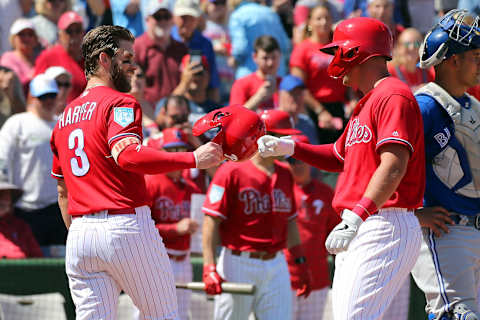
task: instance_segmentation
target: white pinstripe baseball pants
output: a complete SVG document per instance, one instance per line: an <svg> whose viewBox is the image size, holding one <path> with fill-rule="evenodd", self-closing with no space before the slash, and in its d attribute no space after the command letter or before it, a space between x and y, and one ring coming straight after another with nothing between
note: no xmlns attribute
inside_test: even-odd
<svg viewBox="0 0 480 320"><path fill-rule="evenodd" d="M412 212L397 208L381 209L379 213L371 216L360 226L358 233L350 244L348 250L337 255L336 260L336 268L332 290L334 320L378 320L383 319L384 313L392 301L414 266L419 254L422 234L418 220Z"/></svg>
<svg viewBox="0 0 480 320"><path fill-rule="evenodd" d="M170 260L174 275L175 282L186 283L191 282L193 278L193 273L192 266L189 256L182 261ZM190 303L191 297L191 290L187 289L176 289L177 300L178 304L178 312L180 320L188 320L189 318Z"/></svg>
<svg viewBox="0 0 480 320"><path fill-rule="evenodd" d="M116 313L119 295L121 290L128 294L140 311L140 319L153 319L164 320L177 319L177 305L173 275L170 263L160 236L151 217L150 209L146 206L135 208L136 214L108 215L105 211L73 219L68 235L66 247L66 272L68 277L71 294L76 307L76 320L117 319Z"/></svg>
<svg viewBox="0 0 480 320"><path fill-rule="evenodd" d="M321 289L312 291L307 298L301 297L296 297L296 291L292 291L292 298L293 320L322 320L326 304L329 287L326 287Z"/></svg>

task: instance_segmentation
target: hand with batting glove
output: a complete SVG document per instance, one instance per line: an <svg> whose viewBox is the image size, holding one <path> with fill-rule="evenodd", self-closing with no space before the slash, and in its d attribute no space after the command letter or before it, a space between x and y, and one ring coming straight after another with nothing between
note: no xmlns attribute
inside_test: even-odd
<svg viewBox="0 0 480 320"><path fill-rule="evenodd" d="M306 298L310 295L311 291L312 276L306 259L304 255L303 247L299 244L288 249L288 250L293 257L295 257L294 263L298 266L299 272L299 281L300 289L297 289L296 296L302 296Z"/></svg>
<svg viewBox="0 0 480 320"><path fill-rule="evenodd" d="M205 292L208 294L212 295L221 294L222 290L221 283L225 281L224 279L220 277L216 270L216 266L213 264L207 264L209 265L204 265L203 270L203 281L205 284Z"/></svg>
<svg viewBox="0 0 480 320"><path fill-rule="evenodd" d="M327 238L325 245L328 252L332 254L336 254L341 252L347 250L350 243L354 237L355 237L360 226L363 222L362 218L354 212L348 209L344 209L342 215L342 220L331 232Z"/></svg>
<svg viewBox="0 0 480 320"><path fill-rule="evenodd" d="M285 136L280 138L269 135L264 135L257 140L258 150L261 156L265 158L267 157L282 156L290 156L294 154L295 141L289 136Z"/></svg>

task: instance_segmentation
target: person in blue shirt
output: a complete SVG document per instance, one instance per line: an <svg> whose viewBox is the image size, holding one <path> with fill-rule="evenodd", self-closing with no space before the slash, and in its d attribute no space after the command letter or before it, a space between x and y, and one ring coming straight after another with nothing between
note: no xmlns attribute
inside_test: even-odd
<svg viewBox="0 0 480 320"><path fill-rule="evenodd" d="M429 83L418 90L415 95L422 113L424 128L426 163L426 190L424 196L424 208L416 212L418 218L431 214L444 214L444 218L430 228L423 228L423 241L420 255L414 268L412 274L418 286L425 294L427 302L426 310L430 319L444 320L463 319L479 320L477 291L479 286L480 261L480 102L466 93L467 89L478 84L480 72L480 37L479 18L471 16L467 10L452 10L427 34L420 49L420 68L435 67L435 81ZM435 228L442 224L445 231L445 224L451 224L441 236Z"/></svg>

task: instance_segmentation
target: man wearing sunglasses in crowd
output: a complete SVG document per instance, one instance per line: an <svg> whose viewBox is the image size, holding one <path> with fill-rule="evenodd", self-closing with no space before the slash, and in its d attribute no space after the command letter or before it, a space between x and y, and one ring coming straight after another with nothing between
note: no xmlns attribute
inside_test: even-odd
<svg viewBox="0 0 480 320"><path fill-rule="evenodd" d="M154 105L162 98L171 94L180 81L180 73L179 68L182 57L188 53L187 47L182 43L173 39L170 34L171 29L173 26L173 17L170 9L168 0L157 0L150 2L147 10L146 23L146 32L136 39L134 46L137 64L144 70L146 78L145 99Z"/></svg>
<svg viewBox="0 0 480 320"><path fill-rule="evenodd" d="M58 87L55 81L44 74L39 74L30 82L27 112L12 115L4 124L0 132L1 141L0 150L0 173L7 178L9 182L16 185L24 191L16 205L15 212L17 216L25 220L30 226L34 235L41 247L45 256L50 256L50 246L65 245L66 229L62 220L57 198L57 187L55 182L49 175L53 156L50 147L50 138L56 122L55 112Z"/></svg>
<svg viewBox="0 0 480 320"><path fill-rule="evenodd" d="M35 65L35 74L44 73L47 68L54 66L60 66L66 69L72 75L71 82L72 87L67 99L67 104L82 93L86 85L86 80L83 69L83 60L81 56L81 44L84 33L83 18L74 11L68 11L61 16L58 22L58 40L57 45L43 51L37 59Z"/></svg>
<svg viewBox="0 0 480 320"><path fill-rule="evenodd" d="M58 92L56 100L56 104L55 113L56 115L60 115L66 107L67 103L67 99L72 87L71 81L72 77L71 73L64 68L59 66L54 66L47 69L44 74L49 78L55 81L58 87Z"/></svg>

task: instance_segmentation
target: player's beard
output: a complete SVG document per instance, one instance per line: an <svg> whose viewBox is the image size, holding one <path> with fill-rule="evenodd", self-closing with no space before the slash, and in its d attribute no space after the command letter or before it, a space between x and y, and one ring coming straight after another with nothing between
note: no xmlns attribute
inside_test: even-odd
<svg viewBox="0 0 480 320"><path fill-rule="evenodd" d="M119 65L115 60L112 64L110 75L115 89L121 92L129 92L131 89L131 83L129 78L125 73L124 74L119 66Z"/></svg>

